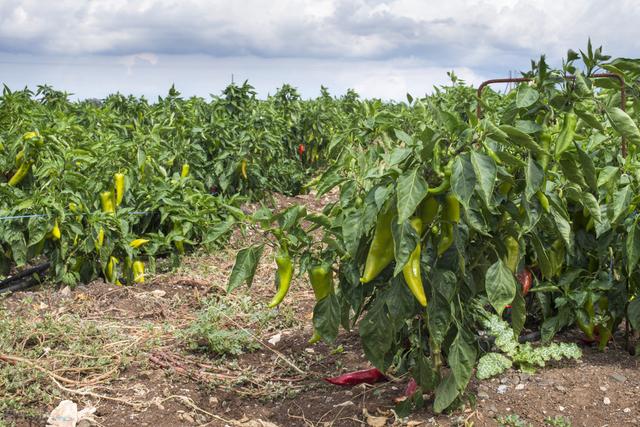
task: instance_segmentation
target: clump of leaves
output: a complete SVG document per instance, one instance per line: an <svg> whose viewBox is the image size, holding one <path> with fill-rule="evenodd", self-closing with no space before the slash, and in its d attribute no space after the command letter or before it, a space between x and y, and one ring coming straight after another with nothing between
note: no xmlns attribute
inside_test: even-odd
<svg viewBox="0 0 640 427"><path fill-rule="evenodd" d="M582 353L579 347L572 343L553 343L544 346L534 347L529 343L519 343L510 325L495 314L488 314L483 320L483 325L489 334L495 338L495 346L503 353L490 352L482 356L479 361L476 374L478 379L486 379L500 374L510 368L515 364L523 371L528 372L534 371L536 367L544 367L547 361L551 360L572 359L577 359L581 357Z"/></svg>
<svg viewBox="0 0 640 427"><path fill-rule="evenodd" d="M206 351L222 355L232 355L236 356L248 351L255 351L260 347L247 330L235 327L229 320L235 316L237 308L221 302L211 300L186 331L179 333L180 337L186 341L189 348L195 351Z"/></svg>

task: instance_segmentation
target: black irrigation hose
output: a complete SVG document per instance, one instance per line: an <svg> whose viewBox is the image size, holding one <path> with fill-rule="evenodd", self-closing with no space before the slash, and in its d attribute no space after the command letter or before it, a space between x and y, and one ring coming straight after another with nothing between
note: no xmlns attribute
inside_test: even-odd
<svg viewBox="0 0 640 427"><path fill-rule="evenodd" d="M35 284L31 277L32 275L41 273L49 269L51 265L49 261L44 263L20 272L11 277L0 282L0 293L11 292L27 288Z"/></svg>

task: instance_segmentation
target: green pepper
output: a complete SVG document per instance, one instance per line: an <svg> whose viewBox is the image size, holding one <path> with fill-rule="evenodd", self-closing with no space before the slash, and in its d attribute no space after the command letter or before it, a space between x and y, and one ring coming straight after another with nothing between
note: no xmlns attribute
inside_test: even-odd
<svg viewBox="0 0 640 427"><path fill-rule="evenodd" d="M327 264L322 264L311 267L309 271L309 276L316 300L318 302L334 292L333 281L331 266ZM308 342L310 344L314 344L321 340L321 336L314 327L314 333L312 337Z"/></svg>
<svg viewBox="0 0 640 427"><path fill-rule="evenodd" d="M440 239L437 246L437 256L439 257L443 254L450 248L454 241L453 229L453 225L450 223L443 223L443 229L438 232Z"/></svg>
<svg viewBox="0 0 640 427"><path fill-rule="evenodd" d="M577 116L574 112L570 112L565 114L565 116L562 128L558 136L555 147L555 156L558 157L565 151L570 148L574 138L577 124Z"/></svg>
<svg viewBox="0 0 640 427"><path fill-rule="evenodd" d="M422 226L427 226L431 224L435 219L437 215L439 208L439 204L436 198L430 195L428 195L420 204L418 208L418 213L422 222Z"/></svg>
<svg viewBox="0 0 640 427"><path fill-rule="evenodd" d="M594 337L594 323L595 311L593 302L591 297L588 296L583 308L587 314L587 318L585 320L579 315L576 316L576 322L578 326L583 332L589 341L593 341Z"/></svg>
<svg viewBox="0 0 640 427"><path fill-rule="evenodd" d="M412 252L407 263L403 268L403 275L408 287L414 296L422 306L427 306L427 301L422 281L420 264L421 258L421 243L419 240L418 243ZM420 236L422 233L422 219L415 217L410 220L410 224Z"/></svg>
<svg viewBox="0 0 640 427"><path fill-rule="evenodd" d="M108 213L115 213L113 193L110 191L105 191L100 194L101 203L102 209L103 212Z"/></svg>
<svg viewBox="0 0 640 427"><path fill-rule="evenodd" d="M27 175L31 167L32 163L30 160L21 164L15 173L8 182L8 186L17 186Z"/></svg>
<svg viewBox="0 0 640 427"><path fill-rule="evenodd" d="M134 283L144 283L144 275L145 277L144 268L144 263L141 261L134 261L133 264L132 268L133 272L133 279Z"/></svg>
<svg viewBox="0 0 640 427"><path fill-rule="evenodd" d="M518 242L513 236L508 236L505 240L505 245L507 250L507 254L504 261L508 268L514 273L516 272L519 261L519 253L520 247Z"/></svg>
<svg viewBox="0 0 640 427"><path fill-rule="evenodd" d="M114 176L114 182L115 194L116 206L120 206L121 203L124 197L125 185L125 175L121 173L115 173Z"/></svg>
<svg viewBox="0 0 640 427"><path fill-rule="evenodd" d="M323 299L332 293L333 293L333 277L330 265L322 264L311 267L309 271L309 276L316 300L319 301Z"/></svg>
<svg viewBox="0 0 640 427"><path fill-rule="evenodd" d="M549 201L546 195L541 191L536 191L536 196L541 206L546 213L550 213L550 206Z"/></svg>
<svg viewBox="0 0 640 427"><path fill-rule="evenodd" d="M548 152L550 148L551 144L551 133L543 126L543 130L540 135L540 144L543 150ZM548 154L543 153L538 156L538 161L545 172L548 166L549 158Z"/></svg>
<svg viewBox="0 0 640 427"><path fill-rule="evenodd" d="M445 199L445 203L444 210L443 214L445 219L453 223L458 223L460 220L460 204L457 198L452 194L448 194Z"/></svg>
<svg viewBox="0 0 640 427"><path fill-rule="evenodd" d="M372 242L368 252L363 275L360 279L361 283L368 283L377 277L394 259L394 250L392 233L391 228L391 224L394 214L393 209L387 208L385 212L380 213L378 219L375 229Z"/></svg>
<svg viewBox="0 0 640 427"><path fill-rule="evenodd" d="M277 267L276 278L276 283L277 291L268 306L268 308L272 308L278 305L282 302L289 290L293 274L293 264L291 258L286 250L280 250L276 256L275 259Z"/></svg>

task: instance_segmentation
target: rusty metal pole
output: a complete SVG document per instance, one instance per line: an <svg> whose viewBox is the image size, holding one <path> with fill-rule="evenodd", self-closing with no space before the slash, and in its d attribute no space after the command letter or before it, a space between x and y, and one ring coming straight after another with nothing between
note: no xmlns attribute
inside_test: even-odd
<svg viewBox="0 0 640 427"><path fill-rule="evenodd" d="M532 81L532 78L520 77L522 78L506 78L486 80L480 84L477 90L478 104L477 103L476 114L479 119L482 113L481 108L481 99L482 93L485 87L491 84L502 83L519 83ZM624 112L626 108L626 102L625 83L624 78L616 74L610 73L601 73L597 74L594 74L589 77L594 78L610 78L617 79L620 83L621 103L620 107ZM622 156L626 158L627 152L627 146L624 137L622 136L621 147ZM569 80L575 80L575 76L571 75L566 75L565 78Z"/></svg>

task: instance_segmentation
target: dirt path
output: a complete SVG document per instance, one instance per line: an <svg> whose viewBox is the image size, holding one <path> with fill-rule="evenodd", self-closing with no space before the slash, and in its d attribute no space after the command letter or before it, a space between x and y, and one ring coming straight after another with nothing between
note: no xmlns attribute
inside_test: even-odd
<svg viewBox="0 0 640 427"><path fill-rule="evenodd" d="M407 381L403 378L371 386L343 388L325 383L322 378L369 367L363 355L356 331L342 332L335 346L306 344L311 334L310 318L314 302L310 286L298 279L280 310L267 310L264 303L271 297L273 268L267 257L258 270L254 286L226 296L224 290L235 252L231 250L187 259L178 272L158 276L141 286L120 288L100 281L71 290L48 289L18 293L0 301L0 426L15 420L17 425L43 425L41 418L66 397L75 401L80 408L94 405L99 426L176 426L180 425L243 426L475 425L640 426L640 372L635 359L613 345L604 354L586 347L581 362L553 365L530 376L512 370L499 378L472 385L471 390L478 393L477 404L447 415L436 416L425 409L399 420L393 411L395 398L401 396ZM208 353L193 349L208 345ZM9 361L1 355L15 357Z"/></svg>

